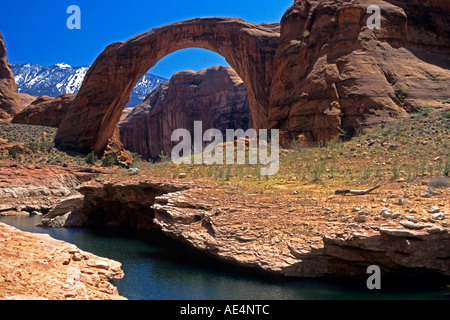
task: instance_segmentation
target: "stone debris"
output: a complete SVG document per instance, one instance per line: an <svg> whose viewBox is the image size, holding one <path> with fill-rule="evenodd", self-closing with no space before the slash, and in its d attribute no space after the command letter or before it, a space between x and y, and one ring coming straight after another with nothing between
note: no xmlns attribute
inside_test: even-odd
<svg viewBox="0 0 450 320"><path fill-rule="evenodd" d="M425 191L421 193L421 197L426 198L432 198L438 194L430 187L425 190Z"/></svg>

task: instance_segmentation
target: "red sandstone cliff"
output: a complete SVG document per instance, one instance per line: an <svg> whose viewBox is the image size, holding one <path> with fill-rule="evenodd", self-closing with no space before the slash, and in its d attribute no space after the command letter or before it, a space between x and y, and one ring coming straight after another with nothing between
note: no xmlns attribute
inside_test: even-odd
<svg viewBox="0 0 450 320"><path fill-rule="evenodd" d="M353 133L368 126L386 121L394 116L407 116L408 112L423 107L426 103L439 107L447 98L450 85L450 25L447 20L450 14L449 1L438 1L374 0L331 1L297 0L287 11L281 20L281 39L275 58L270 100L268 127L280 128L293 138L301 133L314 140L327 139L339 133L341 129ZM381 10L381 30L367 28L367 21L371 14L367 14L367 8L371 5L378 5ZM404 98L395 93L395 89L404 91Z"/></svg>
<svg viewBox="0 0 450 320"><path fill-rule="evenodd" d="M56 97L56 98L45 96L40 97L33 101L29 106L25 107L22 111L15 115L11 122L14 123L49 126L52 127L59 127L63 118L66 114L69 106L75 98L77 94L66 94Z"/></svg>
<svg viewBox="0 0 450 320"><path fill-rule="evenodd" d="M1 32L0 35L0 121L10 121L13 116L20 111L22 107L21 102L15 81L14 77L9 64L7 60L5 44Z"/></svg>
<svg viewBox="0 0 450 320"><path fill-rule="evenodd" d="M184 128L193 133L194 121L203 121L203 131L213 128L220 129L223 133L227 129L242 129L247 130L251 125L251 121L247 91L242 81L231 68L223 67L212 67L199 72L187 71L176 73L169 82L163 83L148 96L139 106L135 107L119 125L121 139L126 149L140 154L145 158L155 158L163 151L169 155L174 145L171 141L172 132L177 129Z"/></svg>

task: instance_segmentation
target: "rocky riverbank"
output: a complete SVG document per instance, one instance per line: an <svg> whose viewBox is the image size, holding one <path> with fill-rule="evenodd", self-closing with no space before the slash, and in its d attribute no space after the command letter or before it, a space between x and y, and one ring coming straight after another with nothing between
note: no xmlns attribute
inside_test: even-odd
<svg viewBox="0 0 450 320"><path fill-rule="evenodd" d="M402 194L396 194L389 185L367 195L355 196L332 195L324 193L293 194L275 202L270 198L254 194L242 194L234 191L232 187L218 186L206 183L202 185L179 181L172 182L138 177L90 181L76 189L84 196L77 210L63 210L59 213L70 226L106 225L133 227L146 229L158 227L166 234L221 260L285 276L302 277L317 277L321 276L344 277L365 276L369 265L378 265L386 276L450 276L450 228L448 222L449 190L434 190L425 186L414 185L400 189ZM57 214L46 221L55 221ZM430 211L433 207L440 215Z"/></svg>
<svg viewBox="0 0 450 320"><path fill-rule="evenodd" d="M112 284L113 280L121 279L124 275L119 262L97 256L81 250L74 245L61 241L56 240L45 234L34 234L21 231L13 227L0 223L0 300L121 300L126 299L119 295L116 287Z"/></svg>

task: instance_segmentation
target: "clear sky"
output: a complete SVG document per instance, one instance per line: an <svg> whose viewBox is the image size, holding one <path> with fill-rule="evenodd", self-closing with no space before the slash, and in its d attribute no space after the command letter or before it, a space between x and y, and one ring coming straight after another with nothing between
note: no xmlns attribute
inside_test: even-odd
<svg viewBox="0 0 450 320"><path fill-rule="evenodd" d="M159 26L186 19L209 16L228 16L239 17L251 22L259 23L268 22L279 22L283 14L294 1L290 0L126 0L22 0L0 0L0 31L5 39L9 63L24 63L29 62L44 65L51 65L62 62L75 66L82 66L91 64L107 45L117 41L123 41L133 36ZM161 60L150 72L168 79L175 72L188 69L197 70L215 65L227 65L224 59L215 53L200 49L186 49L174 53ZM78 5L81 10L81 30L69 30L65 24L70 15L66 12L69 5Z"/></svg>

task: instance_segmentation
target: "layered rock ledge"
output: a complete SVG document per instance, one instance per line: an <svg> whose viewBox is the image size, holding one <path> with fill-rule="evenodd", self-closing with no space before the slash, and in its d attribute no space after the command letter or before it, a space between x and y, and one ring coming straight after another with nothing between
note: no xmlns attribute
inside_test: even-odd
<svg viewBox="0 0 450 320"><path fill-rule="evenodd" d="M117 288L112 284L113 280L121 279L124 275L119 262L97 256L81 250L74 245L61 241L56 240L45 234L36 234L23 232L13 227L0 223L0 300L125 300L118 293Z"/></svg>
<svg viewBox="0 0 450 320"><path fill-rule="evenodd" d="M137 178L127 180L114 180L91 182L77 189L85 197L80 209L72 212L69 225L74 226L74 220L80 226L97 225L132 226L143 229L158 227L166 234L218 259L243 266L284 276L299 277L317 277L321 276L344 277L365 277L369 265L378 265L384 274L390 276L429 276L450 277L450 229L447 222L435 219L417 208L415 222L405 213L395 217L380 216L375 213L381 209L374 199L385 196L383 191L376 195L372 194L360 197L356 200L371 204L370 208L354 210L354 197L331 197L322 194L323 199L317 199L309 195L302 198L294 195L276 203L260 195L242 194L229 188L206 184L202 187L188 183L160 181L141 181ZM447 193L434 193L433 198L418 198L414 205L425 207L431 203L445 201ZM447 210L448 203L444 203L442 210Z"/></svg>
<svg viewBox="0 0 450 320"><path fill-rule="evenodd" d="M83 183L92 179L102 173L110 172L107 168L93 168L71 165L65 167L53 165L31 164L20 164L10 161L3 161L0 165L0 216L17 215L26 215L33 212L46 213L64 199L72 195L77 194L76 187Z"/></svg>

